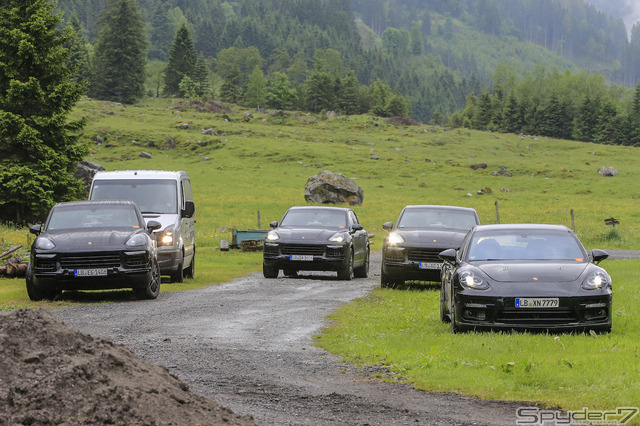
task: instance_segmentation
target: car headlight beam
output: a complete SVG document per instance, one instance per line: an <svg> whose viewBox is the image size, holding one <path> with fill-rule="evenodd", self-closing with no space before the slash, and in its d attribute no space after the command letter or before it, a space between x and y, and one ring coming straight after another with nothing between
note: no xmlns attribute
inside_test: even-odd
<svg viewBox="0 0 640 426"><path fill-rule="evenodd" d="M489 288L487 281L480 276L475 274L471 271L465 271L459 274L460 283L466 288L473 289L484 290Z"/></svg>
<svg viewBox="0 0 640 426"><path fill-rule="evenodd" d="M583 288L587 290L593 290L605 288L610 285L611 285L611 281L609 277L605 272L601 271L597 271L590 274L585 280L582 285Z"/></svg>
<svg viewBox="0 0 640 426"><path fill-rule="evenodd" d="M399 233L395 232L391 232L388 236L388 241L390 245L396 245L401 244L405 242L404 238Z"/></svg>
<svg viewBox="0 0 640 426"><path fill-rule="evenodd" d="M275 231L272 230L267 233L266 238L267 241L276 241L280 239L280 238L279 234Z"/></svg>
<svg viewBox="0 0 640 426"><path fill-rule="evenodd" d="M334 242L341 243L345 241L346 239L346 237L344 233L342 232L340 232L333 235L333 236L329 238L329 241Z"/></svg>

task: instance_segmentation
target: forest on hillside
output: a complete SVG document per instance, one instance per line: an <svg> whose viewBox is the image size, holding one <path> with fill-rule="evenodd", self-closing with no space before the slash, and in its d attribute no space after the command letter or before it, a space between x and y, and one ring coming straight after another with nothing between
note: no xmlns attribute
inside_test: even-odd
<svg viewBox="0 0 640 426"><path fill-rule="evenodd" d="M481 97L484 91L493 89L496 70L501 63L513 68L517 78L522 78L541 64L563 72L598 72L610 82L632 88L640 78L640 26L635 26L629 39L623 22L600 11L581 0L158 0L138 0L148 41L147 92L151 95L173 95L163 92L161 83L171 48L180 26L187 25L196 53L206 61L216 96L242 104L255 64L272 85L276 75L285 76L297 95L291 107L309 110L341 109L339 85L351 74L361 89L382 83L407 100L412 117L423 122L443 123L446 118L468 106L468 96ZM58 7L67 19L76 15L90 53L99 31L100 15L110 0L58 0ZM310 79L320 77L324 79L324 92L333 91L332 99L310 100ZM629 111L630 95L618 90L613 101L620 113ZM364 107L351 110L357 112L372 105L358 99L352 101Z"/></svg>

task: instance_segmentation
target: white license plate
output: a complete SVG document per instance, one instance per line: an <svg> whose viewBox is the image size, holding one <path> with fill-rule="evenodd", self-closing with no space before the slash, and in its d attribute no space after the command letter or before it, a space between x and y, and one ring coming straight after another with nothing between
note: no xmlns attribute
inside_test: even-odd
<svg viewBox="0 0 640 426"><path fill-rule="evenodd" d="M103 276L107 276L107 269L105 268L98 268L94 269L76 269L75 272L75 276L78 277L82 277Z"/></svg>
<svg viewBox="0 0 640 426"><path fill-rule="evenodd" d="M559 307L559 298L515 298L515 308L555 308Z"/></svg>
<svg viewBox="0 0 640 426"><path fill-rule="evenodd" d="M441 269L441 263L436 263L420 262L419 265L419 269L431 269L429 270L437 269Z"/></svg>
<svg viewBox="0 0 640 426"><path fill-rule="evenodd" d="M293 261L312 261L314 260L313 255L290 255L290 260Z"/></svg>

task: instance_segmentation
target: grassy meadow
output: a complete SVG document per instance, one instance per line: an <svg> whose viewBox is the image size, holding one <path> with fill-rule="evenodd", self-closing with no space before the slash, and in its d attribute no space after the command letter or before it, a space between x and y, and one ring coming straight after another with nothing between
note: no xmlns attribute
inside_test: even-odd
<svg viewBox="0 0 640 426"><path fill-rule="evenodd" d="M197 253L196 280L162 286L162 291L185 290L211 283L220 283L261 269L261 253L219 252L221 238L231 238L231 229L257 229L259 211L262 229L281 216L290 205L303 205L306 179L324 169L343 173L364 188L364 204L354 208L365 228L375 235L372 250L381 249L384 222L393 221L406 204L449 204L476 208L483 223L497 223L496 202L501 223L528 222L571 224L570 211L574 212L575 230L587 248L640 249L640 167L637 163L639 148L580 143L523 135L507 135L421 125L394 125L386 119L368 116L332 117L299 113L278 115L234 108L225 111L214 105L190 105L184 100L148 99L133 107L89 99L81 101L72 115L88 120L81 139L92 147L88 159L110 170L139 169L186 170L191 176L197 209ZM612 335L596 336L505 334L496 333L453 335L438 319L438 292L379 289L333 314L333 325L317 340L320 345L350 361L384 365L421 389L459 392L480 397L531 400L565 408L613 408L621 404L636 404L640 401L638 340L639 322L633 314L638 303L637 261L604 261L614 280L615 315ZM0 309L86 302L74 298L35 304L28 301L23 280L0 279ZM28 231L5 226L0 227L0 248L30 243ZM614 166L621 174L604 178L597 173L602 166ZM621 221L614 231L603 220L611 216ZM470 165L487 163L486 169L472 170ZM201 130L213 128L218 135L203 135ZM140 152L150 153L152 158L141 158Z"/></svg>

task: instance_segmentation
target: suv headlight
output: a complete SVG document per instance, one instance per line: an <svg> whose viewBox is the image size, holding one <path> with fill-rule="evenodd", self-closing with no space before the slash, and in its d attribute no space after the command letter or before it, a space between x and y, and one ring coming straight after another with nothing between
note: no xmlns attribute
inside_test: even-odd
<svg viewBox="0 0 640 426"><path fill-rule="evenodd" d="M459 279L461 284L465 287L471 289L475 289L484 290L489 288L489 286L485 279L477 274L475 274L471 271L465 271L459 274Z"/></svg>
<svg viewBox="0 0 640 426"><path fill-rule="evenodd" d="M346 240L346 236L345 233L341 232L334 234L333 236L329 238L329 241L334 242L341 243L345 241Z"/></svg>
<svg viewBox="0 0 640 426"><path fill-rule="evenodd" d="M582 287L587 290L592 290L605 288L611 284L611 280L609 276L605 272L601 271L595 271L588 276L582 284Z"/></svg>
<svg viewBox="0 0 640 426"><path fill-rule="evenodd" d="M266 238L267 241L276 241L280 239L280 237L278 233L276 231L272 230L267 233Z"/></svg>
<svg viewBox="0 0 640 426"><path fill-rule="evenodd" d="M129 238L125 244L126 247L133 247L142 246L146 245L147 241L145 235L141 234L136 234Z"/></svg>
<svg viewBox="0 0 640 426"><path fill-rule="evenodd" d="M45 237L38 237L35 243L35 247L38 249L46 250L50 250L56 247L54 243L49 239Z"/></svg>
<svg viewBox="0 0 640 426"><path fill-rule="evenodd" d="M388 241L390 245L394 245L401 244L405 242L404 238L398 233L396 232L391 232L388 236Z"/></svg>

